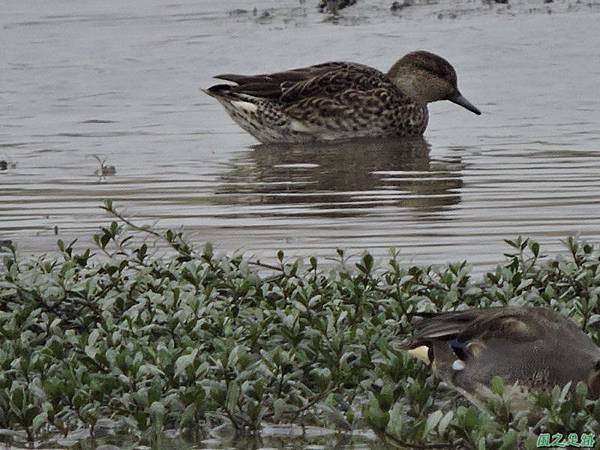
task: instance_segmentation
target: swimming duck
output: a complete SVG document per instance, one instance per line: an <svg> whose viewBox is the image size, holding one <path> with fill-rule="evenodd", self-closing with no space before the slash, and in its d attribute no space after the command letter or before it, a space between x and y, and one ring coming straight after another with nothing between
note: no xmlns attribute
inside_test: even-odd
<svg viewBox="0 0 600 450"><path fill-rule="evenodd" d="M330 62L272 74L250 75L222 74L215 77L236 84L217 84L203 91L217 99L236 123L263 143L287 142L294 143L318 140L333 140L363 137L401 137L422 135L426 128L428 120L427 103L448 99L476 114L482 113L458 91L456 72L450 63L438 55L424 51L416 51L406 55L396 62L386 74L369 66L348 62Z"/></svg>
<svg viewBox="0 0 600 450"><path fill-rule="evenodd" d="M556 385L562 386L572 381L572 387L581 381L587 384L589 397L597 399L600 395L600 348L572 321L549 309L538 307L494 307L436 314L423 319L415 325L415 335L404 344L411 354L431 365L440 377L473 403L479 406L479 399L486 397L491 380L495 376L501 377L508 386L516 383L525 388L551 388Z"/></svg>

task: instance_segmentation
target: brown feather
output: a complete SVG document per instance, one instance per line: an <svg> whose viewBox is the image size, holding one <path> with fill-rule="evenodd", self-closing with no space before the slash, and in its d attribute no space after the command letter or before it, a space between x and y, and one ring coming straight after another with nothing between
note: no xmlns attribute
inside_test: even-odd
<svg viewBox="0 0 600 450"><path fill-rule="evenodd" d="M509 384L517 382L528 388L547 388L572 382L572 388L580 381L587 383L591 397L596 398L600 395L600 350L595 344L574 322L547 308L535 307L495 307L443 313L416 322L414 336L403 344L404 349L414 349L424 345L432 349L435 365L440 376L452 385L470 394L477 394L481 387L488 385L494 376L499 376ZM463 369L455 369L454 364L458 358L462 361Z"/></svg>

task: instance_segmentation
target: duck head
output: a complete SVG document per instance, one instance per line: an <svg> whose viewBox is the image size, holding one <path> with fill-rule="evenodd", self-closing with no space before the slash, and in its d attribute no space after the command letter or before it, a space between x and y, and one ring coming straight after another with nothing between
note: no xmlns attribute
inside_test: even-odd
<svg viewBox="0 0 600 450"><path fill-rule="evenodd" d="M451 64L442 57L426 51L416 51L406 55L396 62L387 73L388 77L407 95L421 103L428 103L443 100L448 100L461 106L478 115L482 114L480 110L468 101L458 90L456 73Z"/></svg>

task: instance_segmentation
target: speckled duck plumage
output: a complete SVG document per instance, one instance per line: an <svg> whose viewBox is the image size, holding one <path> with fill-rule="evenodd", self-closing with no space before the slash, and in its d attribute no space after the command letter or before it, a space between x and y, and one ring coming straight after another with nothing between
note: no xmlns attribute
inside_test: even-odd
<svg viewBox="0 0 600 450"><path fill-rule="evenodd" d="M458 92L455 69L443 58L428 52L420 51L410 53L399 60L387 74L366 65L348 62L331 62L272 74L250 75L223 74L215 77L236 84L219 84L211 87L205 92L218 100L237 124L263 143L284 142L295 143L318 140L333 140L366 137L401 137L422 135L426 128L428 120L427 102L447 99L461 105L479 115L479 111Z"/></svg>

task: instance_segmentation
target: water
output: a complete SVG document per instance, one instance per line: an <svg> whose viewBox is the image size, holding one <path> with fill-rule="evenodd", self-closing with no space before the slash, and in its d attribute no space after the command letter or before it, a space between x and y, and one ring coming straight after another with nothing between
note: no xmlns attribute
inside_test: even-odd
<svg viewBox="0 0 600 450"><path fill-rule="evenodd" d="M111 220L98 206L107 197L139 223L156 223L158 227L183 226L195 241L211 240L222 251L241 249L266 258L282 247L291 255L333 255L336 247L384 255L390 246L398 247L406 262L436 263L466 259L480 269L497 263L506 247L502 240L521 234L539 239L547 253L561 249L560 239L575 233L594 242L600 237L600 102L597 85L600 73L599 3L522 2L508 6L461 1L417 5L392 16L387 1L364 2L336 21L325 21L310 1L233 1L133 0L128 2L0 0L0 63L0 158L17 165L0 172L0 239L11 239L27 254L53 250L57 238L68 240L78 237L82 246L91 244L90 234L101 224ZM252 73L286 69L331 60L353 60L386 70L400 55L419 48L440 53L456 66L462 93L484 113L478 117L448 101L430 106L430 124L424 139L402 143L356 143L295 148L259 145L231 121L218 103L198 90L212 84L211 75L226 72ZM116 167L116 174L102 179L93 173L99 168L94 154Z"/></svg>

